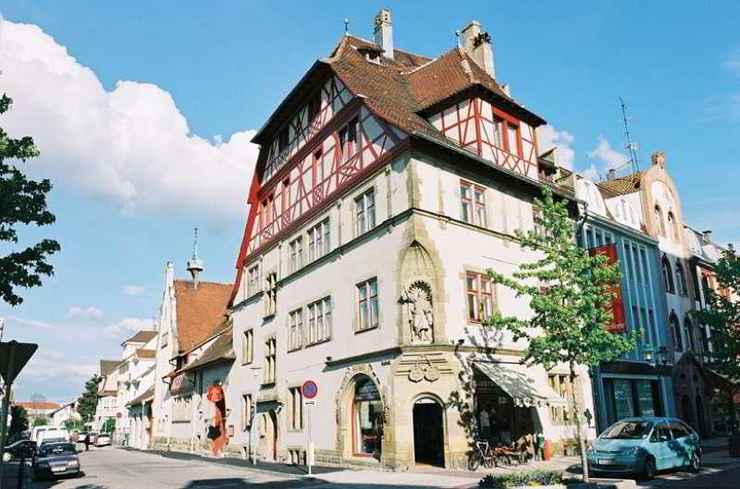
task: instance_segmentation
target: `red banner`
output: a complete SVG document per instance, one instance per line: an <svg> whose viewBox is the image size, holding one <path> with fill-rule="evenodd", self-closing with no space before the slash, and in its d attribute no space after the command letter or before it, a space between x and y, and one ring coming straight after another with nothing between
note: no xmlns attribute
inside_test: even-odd
<svg viewBox="0 0 740 489"><path fill-rule="evenodd" d="M614 295L612 304L612 308L613 319L611 325L607 328L610 333L623 333L625 330L625 316L621 290L621 286L618 282L612 289ZM618 262L618 258L616 244L613 243L590 249L589 252L592 256L598 255L602 255L606 256L608 265L612 265Z"/></svg>

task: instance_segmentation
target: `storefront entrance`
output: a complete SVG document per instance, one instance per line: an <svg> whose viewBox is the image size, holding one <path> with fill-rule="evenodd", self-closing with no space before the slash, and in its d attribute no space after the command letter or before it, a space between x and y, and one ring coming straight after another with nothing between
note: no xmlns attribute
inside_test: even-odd
<svg viewBox="0 0 740 489"><path fill-rule="evenodd" d="M425 464L444 467L444 433L443 408L438 402L430 398L423 398L414 403L413 410L414 442L415 464Z"/></svg>
<svg viewBox="0 0 740 489"><path fill-rule="evenodd" d="M623 418L639 416L664 416L664 411L661 398L660 384L657 379L627 378L608 377L603 379L604 392L606 404L607 424L609 425Z"/></svg>

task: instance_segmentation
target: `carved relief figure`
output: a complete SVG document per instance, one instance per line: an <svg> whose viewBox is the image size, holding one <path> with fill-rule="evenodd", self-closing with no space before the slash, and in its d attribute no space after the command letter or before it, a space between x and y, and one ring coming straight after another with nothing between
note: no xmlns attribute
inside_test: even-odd
<svg viewBox="0 0 740 489"><path fill-rule="evenodd" d="M419 344L428 344L433 342L433 315L431 291L429 286L425 282L417 281L410 286L402 298L401 302L407 304L408 318L412 343Z"/></svg>

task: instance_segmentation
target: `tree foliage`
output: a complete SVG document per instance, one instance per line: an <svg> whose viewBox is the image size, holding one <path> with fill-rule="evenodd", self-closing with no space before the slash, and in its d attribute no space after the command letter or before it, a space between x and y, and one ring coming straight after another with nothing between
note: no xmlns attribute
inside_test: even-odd
<svg viewBox="0 0 740 489"><path fill-rule="evenodd" d="M17 225L49 225L55 221L55 217L47 208L47 194L53 187L48 179L37 181L28 179L18 167L7 160L18 160L22 162L38 156L39 152L31 137L11 138L0 126L0 242L19 243ZM30 288L41 285L41 277L53 275L53 267L48 262L49 256L61 249L55 240L44 239L34 245L18 251L13 251L5 256L0 256L0 298L12 306L23 303L23 298L17 294L16 287ZM7 112L11 108L12 100L4 94L0 99L0 114Z"/></svg>
<svg viewBox="0 0 740 489"><path fill-rule="evenodd" d="M9 440L13 441L21 438L21 434L29 429L29 422L27 413L24 407L16 405L13 405L10 412L11 416L11 420L8 433Z"/></svg>
<svg viewBox="0 0 740 489"><path fill-rule="evenodd" d="M712 352L710 365L712 369L724 377L732 387L728 393L732 428L735 429L736 416L734 403L732 399L733 395L740 390L738 386L740 382L740 299L740 258L736 253L734 249L730 247L723 252L714 269L718 287L717 291L710 289L706 291L709 307L697 313L698 318L701 323L709 326L711 331Z"/></svg>
<svg viewBox="0 0 740 489"><path fill-rule="evenodd" d="M567 201L554 199L551 189L545 188L541 199L535 199L535 203L542 211L542 225L540 230L517 233L522 248L534 252L534 261L520 264L511 277L489 270L488 274L494 282L513 289L518 297L528 299L532 315L524 319L495 313L486 324L511 333L515 341L527 340L524 363L541 365L548 370L558 364L569 366L571 381L575 385L577 365L593 366L615 359L635 346L635 335L614 334L607 330L612 321L611 305L614 298L614 288L619 282L619 270L617 264L609 265L605 256L591 255L577 244L575 223L569 218ZM574 391L571 399L584 468L584 478L588 479L581 428L581 414Z"/></svg>
<svg viewBox="0 0 740 489"><path fill-rule="evenodd" d="M107 418L102 427L101 432L109 434L113 433L115 430L116 422L115 418Z"/></svg>
<svg viewBox="0 0 740 489"><path fill-rule="evenodd" d="M41 426L45 426L49 425L49 420L47 417L43 416L39 416L39 417L34 418L33 423L32 422L33 427Z"/></svg>
<svg viewBox="0 0 740 489"><path fill-rule="evenodd" d="M78 400L77 407L77 411L80 415L83 422L87 422L93 419L96 410L98 399L98 386L102 379L103 378L97 375L93 375L85 384L85 388L82 395Z"/></svg>

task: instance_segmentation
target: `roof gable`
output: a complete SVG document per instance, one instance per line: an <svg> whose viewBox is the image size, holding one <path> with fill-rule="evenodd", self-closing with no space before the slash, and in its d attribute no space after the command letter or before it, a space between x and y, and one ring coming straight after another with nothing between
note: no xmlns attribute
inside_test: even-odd
<svg viewBox="0 0 740 489"><path fill-rule="evenodd" d="M232 284L228 284L209 282L199 282L198 287L194 287L192 281L175 280L174 284L176 299L176 310L178 345L178 349L180 353L188 351L196 345L211 336L221 325L227 310L227 305L232 289Z"/></svg>

